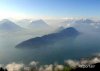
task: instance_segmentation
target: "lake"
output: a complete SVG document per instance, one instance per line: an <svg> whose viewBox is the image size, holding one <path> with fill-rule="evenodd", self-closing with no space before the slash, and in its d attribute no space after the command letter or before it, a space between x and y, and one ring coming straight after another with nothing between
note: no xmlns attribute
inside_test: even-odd
<svg viewBox="0 0 100 71"><path fill-rule="evenodd" d="M17 63L21 62L26 64L30 62L36 60L34 61L39 61L41 65L42 64L50 64L55 62L62 63L65 61L63 60L72 59L78 59L86 57L91 56L96 53L99 53L100 51L100 33L96 32L92 33L83 33L75 38L73 41L74 42L73 44L69 42L71 40L68 40L68 42L64 42L72 46L58 47L51 47L47 48L49 47L35 48L28 48L27 46L27 49L23 48L15 48L16 45L21 42L30 38L33 38L37 36L42 36L39 34L19 34L17 33L18 34L13 33L15 34L7 33L0 33L0 64L7 64L13 62L19 62Z"/></svg>

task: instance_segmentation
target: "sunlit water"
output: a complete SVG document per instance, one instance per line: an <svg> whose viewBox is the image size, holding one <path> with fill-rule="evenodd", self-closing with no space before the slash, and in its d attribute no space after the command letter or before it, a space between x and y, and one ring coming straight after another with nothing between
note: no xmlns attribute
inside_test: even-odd
<svg viewBox="0 0 100 71"><path fill-rule="evenodd" d="M38 61L42 64L48 64L56 62L62 63L65 61L63 60L72 59L79 59L81 58L90 56L95 53L99 53L100 51L100 36L99 36L100 34L98 33L85 34L83 33L75 38L73 41L73 44L69 42L70 40L69 38L68 42L63 42L69 45L65 47L51 47L33 48L29 49L31 48L24 49L24 48L19 49L21 48L15 48L16 45L21 42L30 38L35 37L40 35L41 34L26 35L12 34L8 33L10 34L4 34L0 33L3 35L0 35L0 64L4 64L13 62L17 62L28 63L34 60L37 61ZM58 44L57 44L57 45L61 46Z"/></svg>

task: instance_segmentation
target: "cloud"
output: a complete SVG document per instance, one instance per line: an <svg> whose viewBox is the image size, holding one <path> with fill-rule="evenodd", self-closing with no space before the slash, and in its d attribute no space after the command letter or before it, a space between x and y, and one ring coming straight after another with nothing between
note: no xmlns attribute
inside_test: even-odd
<svg viewBox="0 0 100 71"><path fill-rule="evenodd" d="M94 58L89 61L90 63L91 64L100 63L100 58L96 57Z"/></svg>
<svg viewBox="0 0 100 71"><path fill-rule="evenodd" d="M8 71L63 71L63 70L65 66L66 65L61 65L56 63L54 64L44 65L40 65L38 61L34 61L30 62L30 63L26 65L22 63L17 63L13 62L9 64L6 65L0 64L0 67L7 68ZM73 59L66 60L63 62L67 65L68 65L73 68L77 67L81 65L88 65L98 63L100 63L100 54L96 54L96 56L90 58L86 58L85 60L85 58L80 60L71 60Z"/></svg>
<svg viewBox="0 0 100 71"><path fill-rule="evenodd" d="M24 68L24 64L20 63L21 64L18 64L14 62L12 63L7 65L6 67L8 71L21 71L22 68Z"/></svg>
<svg viewBox="0 0 100 71"><path fill-rule="evenodd" d="M70 60L66 60L65 63L66 64L73 68L77 67L81 65L89 65L97 63L100 63L100 56L98 53L99 56L91 57L93 58L82 59L78 61L69 59Z"/></svg>
<svg viewBox="0 0 100 71"><path fill-rule="evenodd" d="M25 67L24 66L23 71L30 71L31 68L29 67Z"/></svg>
<svg viewBox="0 0 100 71"><path fill-rule="evenodd" d="M79 62L74 60L66 60L65 63L66 64L73 68L78 66L79 64Z"/></svg>
<svg viewBox="0 0 100 71"><path fill-rule="evenodd" d="M33 61L32 62L31 61L29 65L36 66L40 63L39 62Z"/></svg>
<svg viewBox="0 0 100 71"><path fill-rule="evenodd" d="M54 69L54 71L63 71L64 67L63 65L56 65Z"/></svg>
<svg viewBox="0 0 100 71"><path fill-rule="evenodd" d="M44 71L53 71L53 65L51 64L49 65L45 65L44 67Z"/></svg>

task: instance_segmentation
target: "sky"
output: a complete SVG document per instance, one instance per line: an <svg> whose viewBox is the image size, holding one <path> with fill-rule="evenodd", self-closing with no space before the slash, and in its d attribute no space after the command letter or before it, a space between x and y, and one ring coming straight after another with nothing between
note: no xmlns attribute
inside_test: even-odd
<svg viewBox="0 0 100 71"><path fill-rule="evenodd" d="M99 17L100 19L100 0L0 0L0 19L5 18L62 18L69 17L67 18L74 17Z"/></svg>

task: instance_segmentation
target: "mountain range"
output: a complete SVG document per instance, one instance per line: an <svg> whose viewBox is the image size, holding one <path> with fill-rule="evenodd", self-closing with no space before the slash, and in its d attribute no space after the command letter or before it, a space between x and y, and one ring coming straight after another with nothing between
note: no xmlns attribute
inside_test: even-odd
<svg viewBox="0 0 100 71"><path fill-rule="evenodd" d="M25 47L27 48L34 47L32 48L37 47L53 47L57 45L58 44L60 44L60 46L66 46L67 43L65 42L70 42L69 39L71 40L74 40L76 36L77 36L80 34L75 28L71 27L68 27L70 28L66 28L60 31L61 32L54 33L47 35L41 36L43 37L38 37L34 38L24 41L16 46L17 47L23 48L22 47L26 48ZM70 41L72 42L74 41Z"/></svg>
<svg viewBox="0 0 100 71"><path fill-rule="evenodd" d="M95 32L100 31L100 21L96 21L89 19L75 19L63 20L63 21L58 23L58 24L55 25L53 22L53 24L51 23L52 24L51 26L49 22L51 21L47 22L47 20L45 23L45 20L41 20L43 19L32 21L34 20L24 19L16 22L16 23L11 21L7 19L3 19L5 20L0 21L0 32L1 30L6 31L19 31L24 28L24 31L26 27L26 30L32 30L30 31L34 30L35 31L40 30L44 31L51 30L56 30L54 31L58 30L58 31L64 28L65 27L65 28L69 27L73 27L77 29L78 31L83 32ZM57 19L55 22L56 23ZM63 28L61 28L62 26Z"/></svg>
<svg viewBox="0 0 100 71"><path fill-rule="evenodd" d="M5 20L0 21L0 31L5 31L9 32L14 31L21 31L22 29L23 28L17 25L13 22L7 19L3 19Z"/></svg>
<svg viewBox="0 0 100 71"><path fill-rule="evenodd" d="M31 29L37 29L38 30L49 29L50 27L46 22L40 19L40 20L33 21L27 26Z"/></svg>
<svg viewBox="0 0 100 71"><path fill-rule="evenodd" d="M65 26L63 27L67 27L71 26L77 29L78 31L86 33L92 32L96 32L100 31L100 22L98 21L97 21L90 19L77 19L75 20L67 20L65 21L60 23L60 25Z"/></svg>

